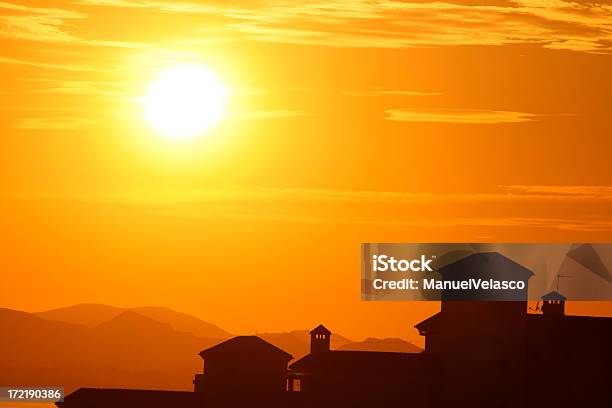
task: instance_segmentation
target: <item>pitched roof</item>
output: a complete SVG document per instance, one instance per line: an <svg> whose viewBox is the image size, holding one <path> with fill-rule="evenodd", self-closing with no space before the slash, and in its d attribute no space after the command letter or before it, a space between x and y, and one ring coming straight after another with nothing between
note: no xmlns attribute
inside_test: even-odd
<svg viewBox="0 0 612 408"><path fill-rule="evenodd" d="M326 327L321 324L317 326L317 327L310 331L310 334L318 334L331 335L331 331L329 331Z"/></svg>
<svg viewBox="0 0 612 408"><path fill-rule="evenodd" d="M541 299L545 301L565 301L566 297L556 291L552 291L548 293L544 295L543 295Z"/></svg>
<svg viewBox="0 0 612 408"><path fill-rule="evenodd" d="M497 252L481 252L470 255L459 260L444 266L439 269L440 272L448 281L466 274L470 277L476 277L473 275L493 275L499 279L527 280L535 274L532 271L507 257Z"/></svg>
<svg viewBox="0 0 612 408"><path fill-rule="evenodd" d="M118 389L109 389L81 388L64 397L64 402L57 402L56 405L61 408L80 407L85 406L94 408L117 407L166 408L173 408L177 407L186 408L195 408L201 406L197 395L192 392L150 390Z"/></svg>
<svg viewBox="0 0 612 408"><path fill-rule="evenodd" d="M256 355L260 357L285 359L288 363L293 357L292 355L256 336L237 336L198 353L203 359L220 356L238 356L247 355L251 356Z"/></svg>
<svg viewBox="0 0 612 408"><path fill-rule="evenodd" d="M420 335L426 334L430 331L435 331L439 326L443 315L439 312L424 320L414 326L418 330Z"/></svg>
<svg viewBox="0 0 612 408"><path fill-rule="evenodd" d="M528 293L527 287L529 278L534 275L532 271L497 252L483 252L473 254L440 268L439 272L445 281L454 282L472 279L495 280L512 280L521 281L525 284L522 289L486 289L482 288L460 289L447 288L441 290L441 300L491 300L526 301Z"/></svg>
<svg viewBox="0 0 612 408"><path fill-rule="evenodd" d="M421 363L424 357L422 353L373 352L355 351L340 351L336 350L315 354L310 354L291 364L289 369L300 372L307 372L315 370L336 371L361 371L365 373L368 370L374 370L378 373L388 370L410 370Z"/></svg>

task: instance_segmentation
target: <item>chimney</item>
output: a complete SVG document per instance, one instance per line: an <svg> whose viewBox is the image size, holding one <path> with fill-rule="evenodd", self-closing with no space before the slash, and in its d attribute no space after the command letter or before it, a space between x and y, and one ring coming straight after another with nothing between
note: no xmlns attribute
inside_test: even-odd
<svg viewBox="0 0 612 408"><path fill-rule="evenodd" d="M330 340L331 332L321 324L314 329L310 331L311 341L311 345L310 350L311 354L318 354L330 351Z"/></svg>
<svg viewBox="0 0 612 408"><path fill-rule="evenodd" d="M555 316L564 316L564 310L566 297L555 291L553 291L543 296L542 295L543 304L541 308L544 315Z"/></svg>

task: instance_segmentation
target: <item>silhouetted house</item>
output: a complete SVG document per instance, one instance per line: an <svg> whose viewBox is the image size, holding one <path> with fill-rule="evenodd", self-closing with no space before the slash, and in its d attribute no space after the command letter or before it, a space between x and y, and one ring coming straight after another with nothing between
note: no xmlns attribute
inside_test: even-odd
<svg viewBox="0 0 612 408"><path fill-rule="evenodd" d="M202 406L197 395L191 392L168 391L146 390L81 388L65 397L63 402L57 402L56 405L60 408L133 408L137 407L156 408L194 408Z"/></svg>
<svg viewBox="0 0 612 408"><path fill-rule="evenodd" d="M507 301L493 301L489 292L473 291L468 301L464 293L451 290L442 292L441 311L416 325L420 335L425 336L425 350L421 353L397 353L330 350L331 332L321 324L310 332L311 353L286 367L293 356L256 336L238 336L199 353L204 360L204 372L195 376L193 393L162 391L81 389L67 396L64 403L56 403L61 408L84 407L200 408L229 407L374 407L413 406L421 408L462 407L468 408L612 407L612 383L610 375L612 364L612 318L565 315L565 297L556 291L543 296L542 314L527 314L527 283L533 272L497 253L477 253L440 268L440 273L445 280L481 279L520 280L525 284L524 289L497 293L493 296Z"/></svg>
<svg viewBox="0 0 612 408"><path fill-rule="evenodd" d="M542 314L527 314L527 371L532 379L527 384L530 406L539 406L574 407L578 406L593 407L612 407L612 318L584 316L569 316L564 313L565 297L557 292L551 292L543 296Z"/></svg>
<svg viewBox="0 0 612 408"><path fill-rule="evenodd" d="M527 307L527 281L534 273L497 252L473 254L439 269L444 280L490 279L523 281L525 285L523 290L442 290L441 312L415 326L425 338L425 353L436 355L440 364L437 368L443 390L435 396L439 405L496 407L499 401L504 401L510 406L519 406L525 399L520 386L524 381L526 313ZM509 301L494 301L490 299L506 299ZM481 299L476 301L466 299Z"/></svg>
<svg viewBox="0 0 612 408"><path fill-rule="evenodd" d="M445 281L465 281L472 279L486 281L492 280L522 282L523 289L494 289L482 287L472 289L442 290L441 299L448 300L491 301L489 300L526 302L528 297L528 280L534 275L532 271L504 256L497 252L480 252L468 256L440 268L439 272ZM522 305L515 302L514 307L518 309Z"/></svg>
<svg viewBox="0 0 612 408"><path fill-rule="evenodd" d="M478 407L542 407L612 406L612 394L608 372L612 363L612 319L564 315L565 297L555 291L543 296L542 314L527 314L527 287L521 297L511 301L462 301L452 294L443 297L440 312L414 326L425 339L425 354L436 357L435 375L439 382L438 390L430 401L431 406ZM492 273L495 279L529 279L532 272L499 254L475 254L442 268L444 279L469 276L471 270L480 276Z"/></svg>
<svg viewBox="0 0 612 408"><path fill-rule="evenodd" d="M426 376L427 370L424 358L419 354L383 352L345 351L330 351L330 331L320 324L310 332L311 340L311 353L290 365L288 377L288 391L301 394L299 400L304 406L382 406L405 405L406 401L422 403L425 396L421 376Z"/></svg>
<svg viewBox="0 0 612 408"><path fill-rule="evenodd" d="M196 375L194 382L194 389L195 393L201 394L206 406L253 405L276 404L286 399L286 381L287 365L292 358L291 355L256 336L238 336L198 353L204 359L204 367L203 374Z"/></svg>

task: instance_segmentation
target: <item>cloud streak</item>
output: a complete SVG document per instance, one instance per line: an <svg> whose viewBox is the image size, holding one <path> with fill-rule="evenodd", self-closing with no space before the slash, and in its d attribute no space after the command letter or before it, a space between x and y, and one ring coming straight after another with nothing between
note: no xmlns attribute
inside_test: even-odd
<svg viewBox="0 0 612 408"><path fill-rule="evenodd" d="M22 40L102 47L127 48L133 49L146 47L146 44L124 41L97 39L88 39L81 36L79 28L75 23L85 21L90 16L85 13L69 9L28 6L0 1L0 39Z"/></svg>
<svg viewBox="0 0 612 408"><path fill-rule="evenodd" d="M478 228L572 231L589 232L612 232L612 218L607 210L612 200L612 186L512 186L500 186L492 192L457 193L406 192L299 188L204 189L165 191L139 191L76 195L56 194L4 194L5 197L36 199L76 200L81 202L135 208L150 214L184 218L260 220L301 223L435 228L471 227ZM578 202L582 212L572 211Z"/></svg>
<svg viewBox="0 0 612 408"><path fill-rule="evenodd" d="M535 185L511 185L509 186L503 186L507 191L520 194L537 195L544 197L558 197L566 199L569 198L581 198L604 199L608 200L612 199L612 186L589 186L585 185L579 186L541 186Z"/></svg>
<svg viewBox="0 0 612 408"><path fill-rule="evenodd" d="M29 92L36 93L71 95L88 95L102 97L108 97L115 98L127 95L136 87L126 84L109 81L98 81L76 80L62 79L36 78L28 80L28 82L42 84L45 88L32 90Z"/></svg>
<svg viewBox="0 0 612 408"><path fill-rule="evenodd" d="M612 6L607 3L533 0L517 0L493 5L489 2L440 2L385 0L316 0L305 3L286 0L263 0L252 2L209 2L205 4L190 2L127 0L81 0L82 5L154 10L161 13L212 14L230 19L224 26L249 38L260 41L345 47L403 48L430 46L534 44L546 48L595 53L609 53L612 49Z"/></svg>
<svg viewBox="0 0 612 408"><path fill-rule="evenodd" d="M65 71L96 72L102 72L106 70L92 66L77 64L65 64L47 63L35 61L16 58L4 57L0 57L0 63L20 65L29 66L37 68L57 70Z"/></svg>
<svg viewBox="0 0 612 408"><path fill-rule="evenodd" d="M291 118L295 117L306 116L310 114L302 110L277 109L275 110L249 110L236 113L235 116L240 118L249 119L263 119L286 118Z"/></svg>
<svg viewBox="0 0 612 408"><path fill-rule="evenodd" d="M369 91L363 91L359 92L355 91L347 91L343 92L344 95L351 96L376 97L374 96L401 96L412 97L437 96L441 96L445 94L438 92L431 92L412 90L371 90Z"/></svg>
<svg viewBox="0 0 612 408"><path fill-rule="evenodd" d="M74 118L68 117L64 118L52 117L39 117L35 118L18 118L11 128L17 129L30 130L71 130L78 129L90 124L95 123L90 120L82 118Z"/></svg>
<svg viewBox="0 0 612 408"><path fill-rule="evenodd" d="M405 122L420 122L443 123L468 124L488 124L519 123L533 121L536 115L528 113L509 111L481 110L457 109L391 109L384 112L387 120Z"/></svg>
<svg viewBox="0 0 612 408"><path fill-rule="evenodd" d="M378 1L355 0L351 1L315 1L305 5L294 2L264 2L268 5L257 9L237 11L231 14L240 21L233 27L257 40L304 44L329 45L343 47L405 48L428 46L465 45L484 45L495 46L513 44L535 44L546 48L563 49L586 52L610 52L612 48L611 22L612 18L612 7L605 4L531 0L510 2L506 5L469 4L456 4L440 2Z"/></svg>
<svg viewBox="0 0 612 408"><path fill-rule="evenodd" d="M68 31L67 22L87 18L86 14L70 10L55 8L31 7L5 2L0 2L0 8L3 12L0 16L0 37L18 39L40 41L67 42L77 41L77 37Z"/></svg>
<svg viewBox="0 0 612 408"><path fill-rule="evenodd" d="M177 15L203 15L214 17L205 27L191 21L187 23L193 35L183 40L196 41L203 40L210 41L216 36L238 39L244 37L258 41L343 47L401 48L468 45L499 46L515 44L531 44L545 48L593 53L612 53L612 7L609 3L531 0L518 0L492 5L488 2L457 3L389 0L317 0L306 3L284 0L261 0L253 2L228 2L212 1L204 4L191 1L102 0L81 0L79 11L57 8L27 6L0 1L0 37L15 39L126 48L143 48L146 44L105 38L99 35L94 39L84 38L75 23L84 21L99 7ZM198 30L204 30L198 38Z"/></svg>

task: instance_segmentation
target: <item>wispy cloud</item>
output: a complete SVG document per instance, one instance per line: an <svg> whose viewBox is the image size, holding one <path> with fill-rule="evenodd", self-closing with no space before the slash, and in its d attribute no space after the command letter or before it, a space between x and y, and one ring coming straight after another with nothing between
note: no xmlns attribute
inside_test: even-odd
<svg viewBox="0 0 612 408"><path fill-rule="evenodd" d="M499 185L494 191L454 193L411 191L393 191L341 189L271 187L259 187L235 189L228 188L220 189L200 188L172 190L138 190L69 195L51 193L47 194L32 193L31 197L62 198L83 198L89 200L123 203L144 204L156 204L203 202L243 202L247 201L316 202L377 203L397 203L402 204L420 202L446 201L459 202L480 201L484 202L503 201L566 200L570 199L597 202L612 200L612 186L598 185L585 186L563 185Z"/></svg>
<svg viewBox="0 0 612 408"><path fill-rule="evenodd" d="M375 95L386 95L409 96L440 96L444 93L436 92L429 92L410 90L376 90L369 93Z"/></svg>
<svg viewBox="0 0 612 408"><path fill-rule="evenodd" d="M93 121L82 118L73 118L67 117L63 118L53 117L39 117L37 118L23 118L17 119L15 123L11 127L16 129L33 130L74 130L94 123Z"/></svg>
<svg viewBox="0 0 612 408"><path fill-rule="evenodd" d="M30 66L38 68L50 69L55 70L75 71L92 72L99 72L104 71L104 69L92 66L85 65L79 64L65 64L47 63L36 61L23 59L4 57L0 57L0 63L21 65Z"/></svg>
<svg viewBox="0 0 612 408"><path fill-rule="evenodd" d="M608 219L591 219L565 218L525 217L517 217L481 218L476 217L472 218L465 218L457 220L451 225L486 227L496 227L540 229L547 229L567 231L586 232L612 232L612 220Z"/></svg>
<svg viewBox="0 0 612 408"><path fill-rule="evenodd" d="M211 22L207 22L206 35L199 39L191 36L190 41L210 40L216 36L226 37L231 32L259 41L346 47L404 48L429 46L533 44L541 47L595 53L608 53L612 51L612 7L609 3L536 0L514 0L493 5L489 2L457 2L378 0L317 0L304 3L286 0L262 0L250 2L231 2L213 1L204 3L191 1L103 0L80 0L79 5L153 11L166 14L205 15L215 16L214 28L211 32ZM56 41L74 41L76 37L68 22L84 18L84 14L68 10L28 7L2 2L0 8L16 10L23 14L2 17L2 35L28 39ZM122 46L140 46L129 42L113 41L99 41L99 45ZM196 23L194 34L199 30Z"/></svg>
<svg viewBox="0 0 612 408"><path fill-rule="evenodd" d="M309 115L309 113L305 111L301 110L279 109L274 110L252 110L242 111L235 114L238 118L255 119L261 119L284 118L289 118Z"/></svg>
<svg viewBox="0 0 612 408"><path fill-rule="evenodd" d="M558 212L548 210L542 211L532 208L544 208L566 202L567 196L563 194L521 191L509 192L503 187L498 192L454 194L438 193L286 188L268 188L240 190L205 190L144 196L139 194L112 197L109 202L133 205L161 215L192 218L225 218L275 221L301 223L438 228L464 227L570 231L591 232L612 232L612 217L607 213L596 213L603 207L609 206L612 197L573 196L572 200L580 200L582 207L592 209L591 214L570 214L562 209Z"/></svg>
<svg viewBox="0 0 612 408"><path fill-rule="evenodd" d="M197 189L166 191L136 191L94 194L31 194L26 198L66 199L138 208L143 211L159 215L186 218L270 220L285 222L328 224L376 225L381 226L450 228L459 226L485 228L526 229L537 229L590 232L612 232L612 218L607 210L612 199L612 186L500 186L494 192L448 193L288 188ZM11 196L5 192L4 196L16 198L23 197L22 193ZM577 200L583 211L575 212ZM575 193L568 196L567 191Z"/></svg>
<svg viewBox="0 0 612 408"><path fill-rule="evenodd" d="M264 41L355 47L406 48L410 47L452 45L500 45L529 43L548 48L590 52L612 52L612 6L599 3L580 3L560 0L552 1L537 0L511 1L504 5L493 5L477 2L460 4L440 2L417 2L390 0L371 1L363 0L321 1L306 3L279 1L262 2L262 7L245 10L232 10L229 14L240 21L232 26L252 38Z"/></svg>
<svg viewBox="0 0 612 408"><path fill-rule="evenodd" d="M75 41L77 38L71 33L67 24L69 21L86 18L86 14L66 9L38 7L33 7L4 2L0 2L0 10L7 12L0 15L0 37L40 41L68 42Z"/></svg>
<svg viewBox="0 0 612 408"><path fill-rule="evenodd" d="M127 8L138 9L151 9L166 13L207 13L207 14L220 12L221 3L209 2L209 4L204 4L195 2L183 1L170 1L130 0L79 0L77 4L96 6Z"/></svg>
<svg viewBox="0 0 612 408"><path fill-rule="evenodd" d="M555 196L566 199L573 198L612 199L612 186L595 186L583 185L571 186L565 185L553 186L531 185L512 185L508 186L501 186L506 190L514 193L534 195L550 196L554 197Z"/></svg>
<svg viewBox="0 0 612 408"><path fill-rule="evenodd" d="M43 88L31 90L32 93L42 93L72 95L88 95L104 97L117 97L125 95L134 87L124 83L105 81L72 80L66 79L34 78L26 81L33 83L42 84Z"/></svg>
<svg viewBox="0 0 612 408"><path fill-rule="evenodd" d="M145 44L126 41L103 39L88 39L79 35L79 29L75 24L88 18L88 14L70 9L29 6L0 1L0 38L46 42L120 48L139 48L146 47Z"/></svg>
<svg viewBox="0 0 612 408"><path fill-rule="evenodd" d="M387 120L406 122L425 122L446 123L469 124L490 124L513 123L519 123L532 121L537 115L528 113L509 111L481 110L457 109L391 109L384 112Z"/></svg>
<svg viewBox="0 0 612 408"><path fill-rule="evenodd" d="M371 96L405 96L409 97L416 96L414 97L429 96L441 96L445 94L438 92L430 92L414 90L370 90L368 91L349 91L341 92L345 95L352 96L362 96L366 97Z"/></svg>

